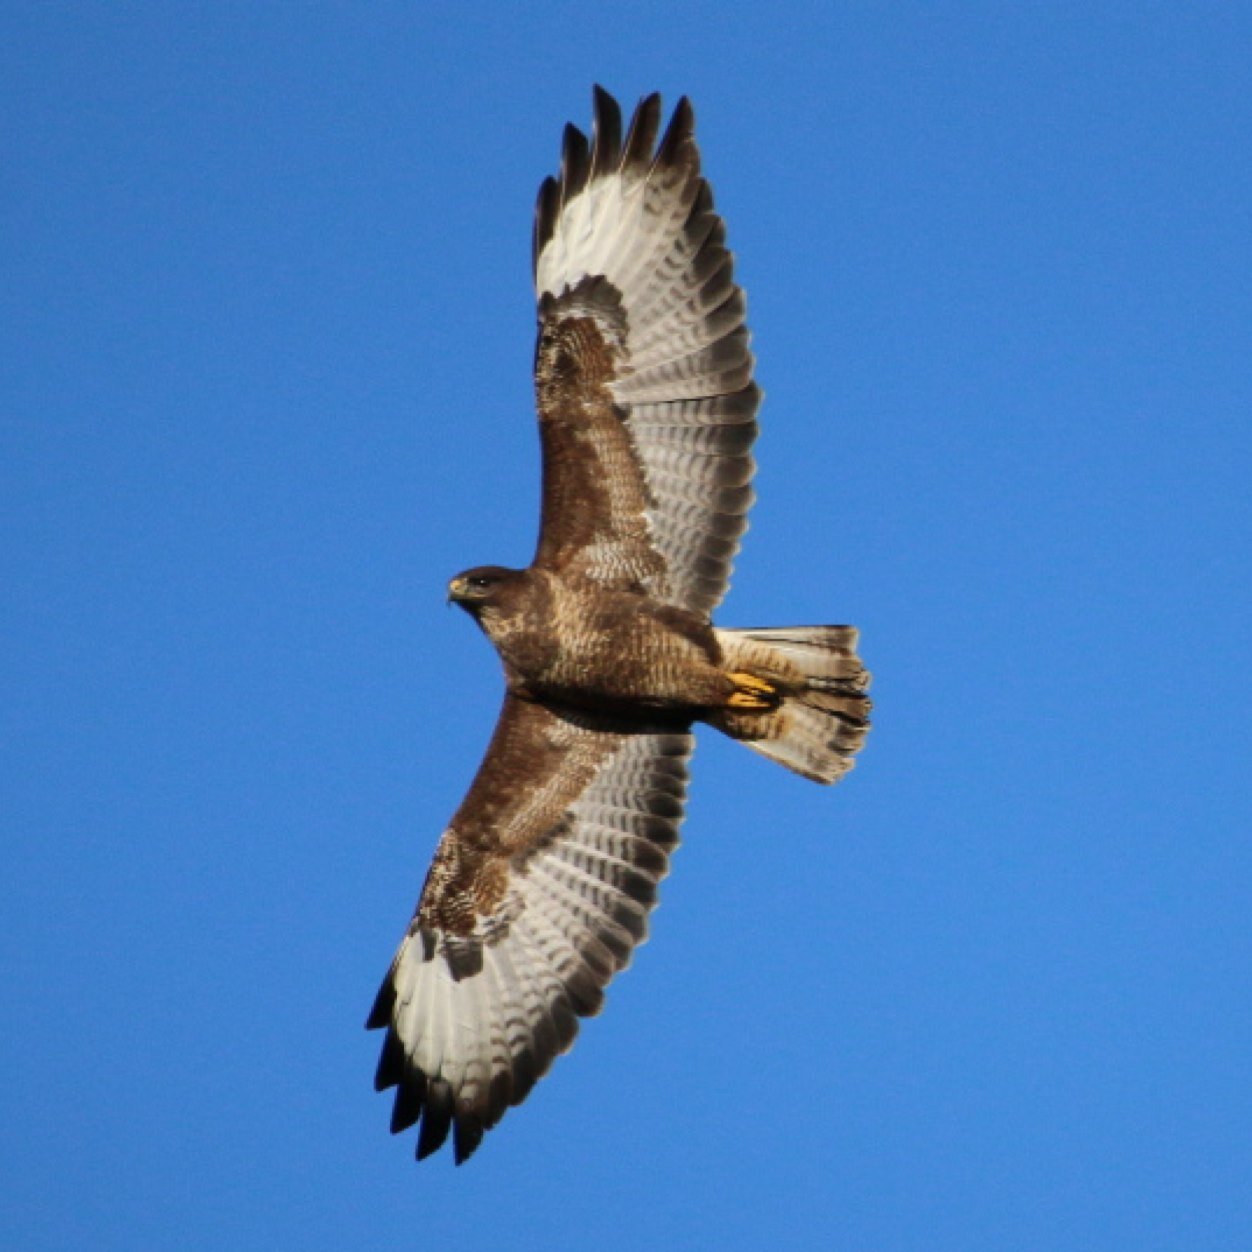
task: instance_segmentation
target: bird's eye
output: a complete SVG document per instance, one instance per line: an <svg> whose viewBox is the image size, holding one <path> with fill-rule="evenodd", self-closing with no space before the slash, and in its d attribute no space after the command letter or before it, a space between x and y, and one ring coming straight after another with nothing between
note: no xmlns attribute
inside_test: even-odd
<svg viewBox="0 0 1252 1252"><path fill-rule="evenodd" d="M491 584L492 580L487 576L480 575L472 576L468 581L470 586L476 589L487 589Z"/></svg>

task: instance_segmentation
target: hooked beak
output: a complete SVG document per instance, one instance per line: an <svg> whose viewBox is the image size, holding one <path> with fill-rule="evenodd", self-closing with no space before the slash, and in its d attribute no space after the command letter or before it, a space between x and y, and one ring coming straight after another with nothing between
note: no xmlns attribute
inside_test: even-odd
<svg viewBox="0 0 1252 1252"><path fill-rule="evenodd" d="M464 601L468 589L466 581L463 577L454 577L449 583L447 590L447 605Z"/></svg>

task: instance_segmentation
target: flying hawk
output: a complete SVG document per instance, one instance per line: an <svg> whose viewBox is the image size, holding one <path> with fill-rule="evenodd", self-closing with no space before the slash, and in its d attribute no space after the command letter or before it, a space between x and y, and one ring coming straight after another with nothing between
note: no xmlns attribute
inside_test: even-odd
<svg viewBox="0 0 1252 1252"><path fill-rule="evenodd" d="M539 308L535 382L543 461L542 519L537 551L529 569L476 566L451 580L448 595L478 623L503 660L506 694L496 729L476 778L440 841L416 910L369 1016L367 1026L386 1030L375 1086L396 1089L390 1129L398 1133L419 1121L417 1159L436 1151L452 1133L457 1164L572 1044L580 1018L600 1011L605 987L642 940L682 819L693 723L705 722L808 778L830 784L847 772L868 731L868 675L856 653L857 631L849 626L727 629L711 625L746 524L759 401L741 292L695 144L692 106L683 98L658 145L661 102L656 94L641 101L624 136L618 103L596 88L593 141L567 126L559 175L542 183L535 216L532 260Z"/></svg>

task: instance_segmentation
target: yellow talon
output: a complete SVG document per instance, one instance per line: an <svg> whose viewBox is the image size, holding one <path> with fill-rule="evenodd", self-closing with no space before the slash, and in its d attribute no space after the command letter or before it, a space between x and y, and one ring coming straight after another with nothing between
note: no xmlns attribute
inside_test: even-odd
<svg viewBox="0 0 1252 1252"><path fill-rule="evenodd" d="M731 673L727 676L735 683L736 690L727 698L727 707L749 710L762 710L774 707L777 702L777 689L773 684L750 673L740 671Z"/></svg>

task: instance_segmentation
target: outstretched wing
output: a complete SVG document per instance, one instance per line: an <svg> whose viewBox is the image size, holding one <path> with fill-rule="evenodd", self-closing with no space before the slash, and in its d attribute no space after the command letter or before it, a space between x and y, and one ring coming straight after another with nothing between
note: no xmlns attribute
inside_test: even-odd
<svg viewBox="0 0 1252 1252"><path fill-rule="evenodd" d="M753 382L743 291L733 281L733 263L708 183L701 176L692 109L684 97L654 153L662 105L655 94L641 101L623 141L619 106L605 91L596 87L594 140L567 126L560 177L545 180L538 197L534 238L534 274L539 306L536 385L544 464L542 522L536 565L580 573L611 586L639 587L664 602L707 614L724 596L749 509L759 390Z"/></svg>
<svg viewBox="0 0 1252 1252"><path fill-rule="evenodd" d="M416 911L366 1024L387 1030L375 1084L379 1090L395 1086L392 1133L421 1121L416 1154L420 1160L441 1146L452 1129L456 1162L465 1160L511 1105L518 1105L575 1037L578 1018L599 1012L604 988L646 936L648 914L678 838L692 737L683 731L621 732L606 718L560 712L508 695L488 752L469 793L440 842Z"/></svg>

